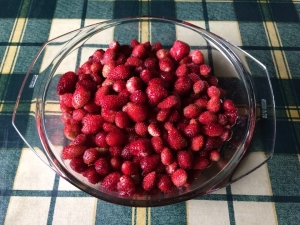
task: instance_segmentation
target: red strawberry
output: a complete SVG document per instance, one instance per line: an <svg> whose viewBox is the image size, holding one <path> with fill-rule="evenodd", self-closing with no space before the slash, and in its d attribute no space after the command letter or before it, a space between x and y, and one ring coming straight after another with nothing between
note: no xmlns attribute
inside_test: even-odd
<svg viewBox="0 0 300 225"><path fill-rule="evenodd" d="M171 176L169 176L165 174L161 174L157 176L156 184L157 186L162 192L167 193L171 193L173 189L174 186L170 177Z"/></svg>
<svg viewBox="0 0 300 225"><path fill-rule="evenodd" d="M172 59L168 57L166 57L164 58L159 60L159 67L161 71L168 72L172 71L174 67L174 63Z"/></svg>
<svg viewBox="0 0 300 225"><path fill-rule="evenodd" d="M199 64L196 64L192 62L190 63L187 64L187 65L189 69L190 72L192 73L199 74L200 67Z"/></svg>
<svg viewBox="0 0 300 225"><path fill-rule="evenodd" d="M73 95L72 102L73 107L76 109L83 107L85 104L89 102L91 96L91 92L89 90L82 86L78 86L80 87L77 87Z"/></svg>
<svg viewBox="0 0 300 225"><path fill-rule="evenodd" d="M227 112L236 112L237 110L237 109L232 100L228 99L226 99L223 103L223 109Z"/></svg>
<svg viewBox="0 0 300 225"><path fill-rule="evenodd" d="M146 156L141 158L140 161L140 166L144 173L149 173L155 170L158 165L159 165L160 161L160 155L156 154L148 156Z"/></svg>
<svg viewBox="0 0 300 225"><path fill-rule="evenodd" d="M178 111L176 110L171 110L170 115L168 121L174 123L175 123L179 121L181 117Z"/></svg>
<svg viewBox="0 0 300 225"><path fill-rule="evenodd" d="M106 135L106 141L109 146L121 146L125 144L126 142L126 134L120 129L116 129L110 132Z"/></svg>
<svg viewBox="0 0 300 225"><path fill-rule="evenodd" d="M126 85L127 90L131 93L132 93L137 90L140 90L142 86L142 80L138 77L131 77L131 78L127 80Z"/></svg>
<svg viewBox="0 0 300 225"><path fill-rule="evenodd" d="M196 100L195 99L194 104L198 105L201 109L206 109L207 101L207 100L203 98L200 98Z"/></svg>
<svg viewBox="0 0 300 225"><path fill-rule="evenodd" d="M148 82L148 86L159 86L159 88L161 87L166 88L168 87L168 83L167 85L166 83L162 77L156 77L152 79ZM160 75L160 74L161 73L157 74Z"/></svg>
<svg viewBox="0 0 300 225"><path fill-rule="evenodd" d="M99 115L92 114L88 113L89 114L86 114L82 120L83 127L82 127L81 131L86 134L95 134L101 130L101 127L104 121L102 117Z"/></svg>
<svg viewBox="0 0 300 225"><path fill-rule="evenodd" d="M147 106L142 104L137 104L130 102L127 104L126 111L127 113L130 118L135 122L141 122L146 120L148 116L149 110Z"/></svg>
<svg viewBox="0 0 300 225"><path fill-rule="evenodd" d="M103 49L99 49L97 50L93 53L93 57L92 55L94 61L99 62L100 62L103 57L103 56L105 52Z"/></svg>
<svg viewBox="0 0 300 225"><path fill-rule="evenodd" d="M131 161L124 161L121 167L121 171L126 175L132 175L137 174L138 170L138 165L136 164Z"/></svg>
<svg viewBox="0 0 300 225"><path fill-rule="evenodd" d="M108 48L103 55L102 60L101 58L101 63L104 65L110 63L108 62L112 62L115 59L116 55L116 51L112 49L110 49Z"/></svg>
<svg viewBox="0 0 300 225"><path fill-rule="evenodd" d="M220 139L224 142L229 140L232 136L232 130L230 129L225 129L223 133L223 134L220 135Z"/></svg>
<svg viewBox="0 0 300 225"><path fill-rule="evenodd" d="M149 101L151 105L156 105L168 96L168 92L163 86L157 85L150 85L150 83L146 90L146 93L148 97ZM149 82L151 82L150 80Z"/></svg>
<svg viewBox="0 0 300 225"><path fill-rule="evenodd" d="M223 142L221 138L219 137L207 137L205 143L203 150L205 151L209 151L213 149L220 149L222 146Z"/></svg>
<svg viewBox="0 0 300 225"><path fill-rule="evenodd" d="M73 158L70 160L70 164L71 170L72 168L75 172L80 173L84 171L85 169L86 171L87 166L82 159L83 158Z"/></svg>
<svg viewBox="0 0 300 225"><path fill-rule="evenodd" d="M187 76L189 72L189 70L186 64L182 64L178 66L175 72L176 76L180 77L183 76Z"/></svg>
<svg viewBox="0 0 300 225"><path fill-rule="evenodd" d="M137 67L141 67L143 65L143 61L140 59L136 57L131 56L127 58L125 65L128 66Z"/></svg>
<svg viewBox="0 0 300 225"><path fill-rule="evenodd" d="M203 124L208 124L212 123L217 122L217 115L215 113L208 111L204 111L206 112L201 113L198 119L199 119L199 122Z"/></svg>
<svg viewBox="0 0 300 225"><path fill-rule="evenodd" d="M162 138L158 136L154 137L153 138L152 136L151 141L152 146L156 153L161 153L162 149L163 149L164 145Z"/></svg>
<svg viewBox="0 0 300 225"><path fill-rule="evenodd" d="M221 106L221 102L219 98L220 97L213 96L215 97L213 97L208 101L206 106L207 110L211 112L216 113L220 110Z"/></svg>
<svg viewBox="0 0 300 225"><path fill-rule="evenodd" d="M76 137L77 136L81 133L81 125L79 124L65 124L64 129L64 133L65 137L71 140L74 140Z"/></svg>
<svg viewBox="0 0 300 225"><path fill-rule="evenodd" d="M110 165L112 169L112 170L119 171L121 169L122 163L122 159L119 157L114 157L110 158Z"/></svg>
<svg viewBox="0 0 300 225"><path fill-rule="evenodd" d="M69 146L64 147L62 151L62 158L65 159L70 159L79 157L83 155L86 149L86 147L84 146L80 146L72 145L74 146L69 145Z"/></svg>
<svg viewBox="0 0 300 225"><path fill-rule="evenodd" d="M114 123L115 119L115 118L117 111L108 109L102 109L101 111L101 115L102 117L105 121L106 122Z"/></svg>
<svg viewBox="0 0 300 225"><path fill-rule="evenodd" d="M119 195L124 196L132 196L135 192L135 183L133 179L129 176L128 175L125 175L121 176L120 180L117 184L117 189L119 193Z"/></svg>
<svg viewBox="0 0 300 225"><path fill-rule="evenodd" d="M119 65L115 67L108 73L107 77L108 79L117 80L121 80L129 78L130 74L130 71L128 66L123 65Z"/></svg>
<svg viewBox="0 0 300 225"><path fill-rule="evenodd" d="M98 98L97 99L97 95L95 99L96 100L94 100L96 104L100 106L104 109L106 109L115 110L123 107L128 101L128 100L125 96L121 95L106 95Z"/></svg>
<svg viewBox="0 0 300 225"><path fill-rule="evenodd" d="M157 74L155 70L154 70L145 69L140 72L140 78L144 81L142 82L147 83L152 79L157 76Z"/></svg>
<svg viewBox="0 0 300 225"><path fill-rule="evenodd" d="M140 90L137 90L133 92L132 93L129 98L131 102L139 104L142 104L146 103L148 99L146 93Z"/></svg>
<svg viewBox="0 0 300 225"><path fill-rule="evenodd" d="M145 138L140 138L130 143L127 147L129 150L130 154L134 155L135 156L139 156L144 157L150 155L153 151L151 143L149 139Z"/></svg>
<svg viewBox="0 0 300 225"><path fill-rule="evenodd" d="M194 137L200 133L201 129L200 130L200 125L197 123L193 123L195 124L190 124L185 127L184 130L184 134L188 137Z"/></svg>
<svg viewBox="0 0 300 225"><path fill-rule="evenodd" d="M163 148L163 150L161 152L161 162L165 165L169 165L173 163L174 161L174 157L171 150L168 148Z"/></svg>
<svg viewBox="0 0 300 225"><path fill-rule="evenodd" d="M192 138L191 137L191 141L190 146L193 151L198 151L202 149L205 143L205 140L203 135L200 134L196 136Z"/></svg>
<svg viewBox="0 0 300 225"><path fill-rule="evenodd" d="M160 136L161 134L160 128L159 127L157 123L153 122L149 124L148 127L148 132L152 137L156 136Z"/></svg>
<svg viewBox="0 0 300 225"><path fill-rule="evenodd" d="M67 93L59 96L60 100L60 104L64 104L66 106L71 108L73 107L72 102L73 94L71 93Z"/></svg>
<svg viewBox="0 0 300 225"><path fill-rule="evenodd" d="M156 42L152 44L151 50L155 52L159 50L160 49L162 49L162 44L160 42Z"/></svg>
<svg viewBox="0 0 300 225"><path fill-rule="evenodd" d="M206 78L206 80L210 86L218 86L218 78L213 75L210 75L210 76ZM219 91L221 92L220 88Z"/></svg>
<svg viewBox="0 0 300 225"><path fill-rule="evenodd" d="M148 127L146 123L144 122L137 122L135 125L134 129L135 129L136 134L141 135L139 136L146 137L148 134Z"/></svg>
<svg viewBox="0 0 300 225"><path fill-rule="evenodd" d="M137 58L141 58L141 59L145 57L147 53L145 46L146 45L140 44L139 44L135 46L134 47L131 54L132 56Z"/></svg>
<svg viewBox="0 0 300 225"><path fill-rule="evenodd" d="M77 121L81 121L82 119L87 113L84 109L76 109L73 111L72 118Z"/></svg>
<svg viewBox="0 0 300 225"><path fill-rule="evenodd" d="M210 164L210 162L207 158L200 156L196 157L194 160L193 169L200 170L206 169Z"/></svg>
<svg viewBox="0 0 300 225"><path fill-rule="evenodd" d="M196 63L197 64L203 64L204 62L204 58L203 53L199 50L196 50L192 51L189 55L190 59L191 57L192 62Z"/></svg>
<svg viewBox="0 0 300 225"><path fill-rule="evenodd" d="M157 176L155 171L154 171L150 173L145 176L142 182L142 186L145 191L149 191L153 189L156 185L156 176Z"/></svg>
<svg viewBox="0 0 300 225"><path fill-rule="evenodd" d="M176 91L179 95L183 95L187 93L192 89L193 85L192 80L187 76L181 76L183 77L179 77L175 82L174 87L174 91Z"/></svg>
<svg viewBox="0 0 300 225"><path fill-rule="evenodd" d="M118 51L120 49L120 45L119 42L114 40L115 41L113 41L110 43L108 48L113 50Z"/></svg>
<svg viewBox="0 0 300 225"><path fill-rule="evenodd" d="M200 75L205 76L205 77L210 75L211 73L211 67L205 64L201 64L203 65L200 65Z"/></svg>
<svg viewBox="0 0 300 225"><path fill-rule="evenodd" d="M178 163L174 161L174 162L166 166L166 170L165 168L167 174L171 175L172 174L176 171L178 166L177 164Z"/></svg>
<svg viewBox="0 0 300 225"><path fill-rule="evenodd" d="M110 164L108 160L106 159L108 158L101 157L97 159L94 164L96 172L102 176L105 176L109 174L111 169L110 168Z"/></svg>
<svg viewBox="0 0 300 225"><path fill-rule="evenodd" d="M159 76L160 74L160 79L161 77L164 82L164 86L168 88L169 86L170 88L171 84L173 84L176 78L175 74L174 76L174 71L160 71Z"/></svg>
<svg viewBox="0 0 300 225"><path fill-rule="evenodd" d="M115 62L113 61L111 61L105 64L104 65L102 69L102 76L106 78L111 71L117 66Z"/></svg>
<svg viewBox="0 0 300 225"><path fill-rule="evenodd" d="M223 126L217 123L212 123L205 125L203 128L203 133L207 135L212 137L219 136L224 132L224 130Z"/></svg>
<svg viewBox="0 0 300 225"><path fill-rule="evenodd" d="M191 151L187 150L181 150L183 151L178 151L177 156L177 160L179 167L181 167L183 169L188 170L192 168L193 159L193 155Z"/></svg>
<svg viewBox="0 0 300 225"><path fill-rule="evenodd" d="M109 155L112 157L120 157L122 152L123 147L119 146L111 146L113 147L109 147Z"/></svg>
<svg viewBox="0 0 300 225"><path fill-rule="evenodd" d="M120 180L121 176L122 175L118 172L114 172L109 174L102 180L101 184L103 188L108 190L111 191L117 191L117 185Z"/></svg>
<svg viewBox="0 0 300 225"><path fill-rule="evenodd" d="M115 81L112 87L115 92L119 93L123 90L126 89L126 85L125 81L121 80L116 80L118 81Z"/></svg>
<svg viewBox="0 0 300 225"><path fill-rule="evenodd" d="M186 184L188 176L186 171L183 169L180 168L178 169L173 173L172 172L171 179L172 181L175 186L180 187L181 187Z"/></svg>
<svg viewBox="0 0 300 225"><path fill-rule="evenodd" d="M101 179L101 176L98 174L93 166L88 167L85 171L84 170L81 174L88 179L89 182L93 184L99 183Z"/></svg>
<svg viewBox="0 0 300 225"><path fill-rule="evenodd" d="M164 58L171 56L170 55L169 51L166 49L159 49L156 53L156 57L160 60Z"/></svg>
<svg viewBox="0 0 300 225"><path fill-rule="evenodd" d="M94 100L90 101L86 104L84 105L83 109L88 112L91 113L100 113L101 108L94 103L93 101Z"/></svg>
<svg viewBox="0 0 300 225"><path fill-rule="evenodd" d="M200 115L201 111L200 107L198 105L194 104L190 104L183 109L183 113L185 117L190 119L192 118L196 118Z"/></svg>
<svg viewBox="0 0 300 225"><path fill-rule="evenodd" d="M209 154L210 160L215 161L219 161L220 157L220 152L219 154L218 150L211 150Z"/></svg>
<svg viewBox="0 0 300 225"><path fill-rule="evenodd" d="M190 47L187 43L177 40L176 40L173 45L171 49L170 50L170 55L177 61L179 61L185 57L189 55L190 51Z"/></svg>
<svg viewBox="0 0 300 225"><path fill-rule="evenodd" d="M86 144L86 142L88 139L87 135L83 133L82 133L77 136L76 137L73 141L73 143L72 141L73 145L85 146Z"/></svg>
<svg viewBox="0 0 300 225"><path fill-rule="evenodd" d="M97 149L95 148L88 148L90 149L86 149L83 155L83 159L84 163L88 165L92 164L98 159L99 155L99 153Z"/></svg>
<svg viewBox="0 0 300 225"><path fill-rule="evenodd" d="M156 117L157 121L162 122L166 121L168 118L170 114L170 109L160 109L157 113Z"/></svg>
<svg viewBox="0 0 300 225"><path fill-rule="evenodd" d="M127 115L128 114L122 111L118 111L115 116L115 123L118 127L123 129L129 126L130 122L129 116Z"/></svg>
<svg viewBox="0 0 300 225"><path fill-rule="evenodd" d="M232 126L233 125L235 124L238 116L238 112L237 111L233 112L224 111L226 112L224 113L226 116L228 120L228 124Z"/></svg>
<svg viewBox="0 0 300 225"><path fill-rule="evenodd" d="M64 74L60 77L60 78L57 85L56 93L59 95L61 95L67 93L73 93L75 89L76 84L78 77L74 72L68 72Z"/></svg>
<svg viewBox="0 0 300 225"><path fill-rule="evenodd" d="M169 109L173 107L178 105L180 102L180 98L178 96L174 95L171 95L169 96L159 103L157 107L161 109Z"/></svg>
<svg viewBox="0 0 300 225"><path fill-rule="evenodd" d="M221 113L220 113L216 116L218 117L217 122L223 126L227 125L228 120L226 115Z"/></svg>
<svg viewBox="0 0 300 225"><path fill-rule="evenodd" d="M193 84L193 87L194 93L203 93L206 89L206 84L203 82L205 81L199 80Z"/></svg>
<svg viewBox="0 0 300 225"><path fill-rule="evenodd" d="M187 141L180 133L177 129L173 128L173 129L168 130L168 138L167 140L170 147L175 150L179 150L186 147L188 145Z"/></svg>
<svg viewBox="0 0 300 225"><path fill-rule="evenodd" d="M145 68L153 70L157 70L158 68L158 62L156 58L152 57L151 58L147 58L145 59L143 64Z"/></svg>
<svg viewBox="0 0 300 225"><path fill-rule="evenodd" d="M214 86L210 86L207 90L207 94L210 98L215 97L220 97L220 91L218 87Z"/></svg>
<svg viewBox="0 0 300 225"><path fill-rule="evenodd" d="M192 83L196 83L197 81L201 80L200 76L198 74L194 73L189 73L188 76L192 81Z"/></svg>

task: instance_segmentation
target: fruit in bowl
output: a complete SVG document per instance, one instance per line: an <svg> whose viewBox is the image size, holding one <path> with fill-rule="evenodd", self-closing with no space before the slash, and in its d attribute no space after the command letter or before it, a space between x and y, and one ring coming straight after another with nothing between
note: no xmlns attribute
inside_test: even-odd
<svg viewBox="0 0 300 225"><path fill-rule="evenodd" d="M274 100L270 80L265 66L253 57L220 37L188 22L165 18L147 16L112 20L91 25L71 32L45 43L30 67L22 85L15 107L13 118L13 125L29 147L52 169L63 178L87 193L100 199L117 204L132 206L157 206L171 204L210 193L238 180L263 164L271 157L274 149L275 123ZM252 152L263 152L265 159L251 162L252 167L245 170L239 169ZM28 97L35 106L35 111L28 104ZM24 110L30 112L24 116Z"/></svg>

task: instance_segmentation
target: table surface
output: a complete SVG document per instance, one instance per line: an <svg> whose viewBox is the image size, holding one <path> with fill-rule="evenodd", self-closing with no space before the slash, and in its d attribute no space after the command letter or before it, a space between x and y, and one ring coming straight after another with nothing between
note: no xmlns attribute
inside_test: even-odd
<svg viewBox="0 0 300 225"><path fill-rule="evenodd" d="M0 88L0 224L153 224L289 224L300 224L300 151L299 147L300 131L299 105L300 101L300 69L299 65L300 53L300 1L294 0L261 1L243 0L236 1L214 0L175 1L95 0L78 0L74 1L60 0L55 1L37 0L0 0ZM101 201L84 193L62 179L41 162L25 144L11 125L12 112L20 87L31 62L44 42L72 30L97 22L110 19L144 14L166 16L183 20L199 25L225 38L250 53L267 66L273 86L276 104L277 132L274 156L267 163L245 178L223 189L203 197L164 207L140 208L120 206Z"/></svg>

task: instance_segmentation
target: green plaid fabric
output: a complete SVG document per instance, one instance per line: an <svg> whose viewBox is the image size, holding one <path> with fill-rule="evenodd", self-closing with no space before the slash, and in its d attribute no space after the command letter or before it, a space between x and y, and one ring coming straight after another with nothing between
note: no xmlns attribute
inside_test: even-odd
<svg viewBox="0 0 300 225"><path fill-rule="evenodd" d="M300 53L300 1L296 0L236 0L232 1L222 0L197 0L191 1L173 0L78 0L74 1L62 0L53 1L39 0L0 0L0 125L0 224L134 224L139 225L148 224L238 224L288 224L300 224L300 150L299 146L300 134L300 69L299 65ZM244 49L266 65L270 74L275 96L277 119L277 134L274 157L266 164L242 180L214 193L185 202L168 206L149 208L139 208L114 205L94 198L74 187L62 179L42 163L25 144L11 125L12 112L20 87L30 64L44 42L67 32L98 21L129 16L138 16L141 15L165 16L188 21L214 32ZM30 100L33 93L27 93Z"/></svg>

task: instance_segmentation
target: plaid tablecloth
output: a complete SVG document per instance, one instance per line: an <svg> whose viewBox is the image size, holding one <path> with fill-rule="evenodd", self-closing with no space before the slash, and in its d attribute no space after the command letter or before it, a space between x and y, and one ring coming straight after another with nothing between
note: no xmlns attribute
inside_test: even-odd
<svg viewBox="0 0 300 225"><path fill-rule="evenodd" d="M300 1L279 0L273 1L261 0L237 0L233 1L217 0L170 1L151 0L77 0L73 1L63 0L52 1L40 0L0 0L0 162L0 224L134 224L138 225L147 224L257 224L267 225L278 224L300 224L300 151L299 147L300 131L299 105L300 101ZM44 42L67 32L95 22L116 18L146 14L171 17L187 21L203 27L227 39L256 57L267 66L274 90L277 116L277 134L274 157L266 164L242 180L212 194L185 202L164 207L142 208L119 206L104 202L88 195L69 184L44 165L23 142L11 125L12 111L22 82L31 62Z"/></svg>

